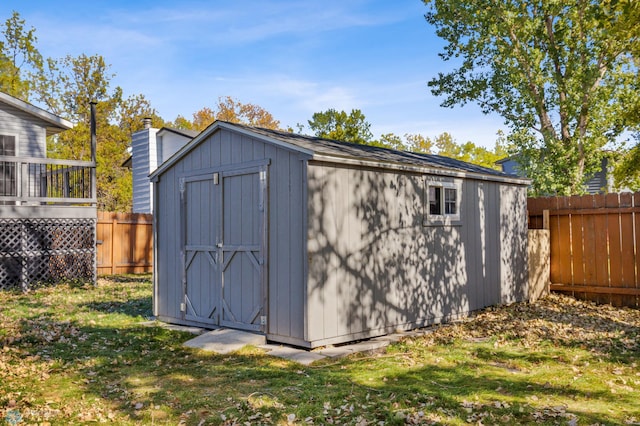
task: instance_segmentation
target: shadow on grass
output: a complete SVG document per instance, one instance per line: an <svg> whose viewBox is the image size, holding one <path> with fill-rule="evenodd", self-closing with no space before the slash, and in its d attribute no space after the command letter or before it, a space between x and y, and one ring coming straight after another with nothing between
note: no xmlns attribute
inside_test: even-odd
<svg viewBox="0 0 640 426"><path fill-rule="evenodd" d="M93 302L80 305L80 307L104 313L116 313L128 315L134 317L140 316L144 317L148 317L152 316L152 299L150 295L149 297L136 298L125 301L115 301Z"/></svg>
<svg viewBox="0 0 640 426"><path fill-rule="evenodd" d="M98 277L98 281L105 280L114 283L147 283L151 284L152 274L126 274L124 275L106 275Z"/></svg>
<svg viewBox="0 0 640 426"><path fill-rule="evenodd" d="M608 387L599 383L597 387L567 377L560 385L547 383L510 365L558 363L554 354L536 347L529 353L508 348L492 350L489 343L464 348L470 356L456 365L434 364L429 346L421 353L402 343L394 350L405 350L412 362L405 362L401 353L377 357L356 356L342 360L321 362L310 368L265 355L257 350L245 350L237 354L222 356L184 348L181 344L193 336L159 327L144 327L128 320L113 328L94 322L95 314L78 320L60 321L53 307L45 308L36 301L25 301L25 313L17 322L16 339L9 344L23 356L39 357L41 370L50 368L46 362L54 362L57 367L47 372L51 377L40 383L34 378L31 399L16 400L16 409L23 410L46 407L61 414L55 418L27 418L28 422L51 421L61 423L106 419L121 423L219 424L224 423L284 423L293 412L300 423L308 417L315 423L354 424L361 418L370 423L399 424L414 422L427 423L426 415L441 423L462 423L477 415L487 415L473 420L494 424L536 423L541 412L543 423L566 423L568 419L553 406L579 400L581 410L567 410L579 417L581 424L611 423L607 410L613 407L633 407L637 404L632 392L613 394ZM623 330L631 336L638 331L612 319L596 318L596 314L559 312L548 307L539 306L524 319L546 319L575 328L577 336L583 330ZM88 311L137 317L151 312L151 297L146 296L123 300L102 300L79 304L76 316ZM606 337L592 337L585 347L604 346L591 352L595 364L602 352L617 360L618 344L605 344ZM556 344L559 351L579 344L556 337L552 330L541 329L538 336L546 344ZM498 330L497 323L515 322L526 315L516 307L496 319L487 330ZM92 409L104 411L94 413L92 418L77 417L86 410L92 400ZM474 402L479 394L483 399L479 405L461 406L462 401ZM58 402L48 403L46 393L60 394ZM113 289L114 297L123 297L128 288ZM10 403L0 398L0 412ZM412 420L406 416L420 414L426 417ZM635 357L627 355L622 360L626 364ZM495 402L507 401L510 407Z"/></svg>
<svg viewBox="0 0 640 426"><path fill-rule="evenodd" d="M358 356L309 368L261 354L258 350L223 356L185 348L181 344L193 336L157 327L136 326L123 329L83 325L73 322L55 322L48 315L22 321L21 329L31 353L59 362L76 387L77 400L70 393L57 409L81 410L85 400L99 399L106 402L119 421L149 423L182 421L186 424L216 424L231 419L235 422L284 422L291 413L296 413L298 419L310 418L316 423L355 423L358 418L389 424L404 424L408 413L430 413L445 420L467 421L472 413L460 401L473 401L477 395L489 396L497 401L508 400L511 406L521 406L522 410L487 403L476 409L487 414L486 422L499 423L508 416L511 423L535 422L530 396L542 401L561 398L624 403L632 406L636 401L604 391L585 391L572 385L556 386L536 382L525 374L495 375L485 370L480 373L464 363L457 366L426 365L414 367L402 366L401 356L373 357ZM608 420L605 413L571 411L583 421L606 424Z"/></svg>

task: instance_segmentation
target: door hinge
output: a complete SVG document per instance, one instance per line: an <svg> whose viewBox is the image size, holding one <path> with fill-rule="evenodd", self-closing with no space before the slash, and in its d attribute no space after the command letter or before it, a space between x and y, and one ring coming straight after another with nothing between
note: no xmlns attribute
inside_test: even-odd
<svg viewBox="0 0 640 426"><path fill-rule="evenodd" d="M267 325L267 316L260 316L260 325L264 325L263 326Z"/></svg>
<svg viewBox="0 0 640 426"><path fill-rule="evenodd" d="M180 310L181 312L185 312L186 311L186 307L185 303L181 303L180 306Z"/></svg>
<svg viewBox="0 0 640 426"><path fill-rule="evenodd" d="M219 173L217 172L215 173L213 173L213 183L214 185L218 185L219 183Z"/></svg>
<svg viewBox="0 0 640 426"><path fill-rule="evenodd" d="M266 172L267 171L263 170L261 171L260 172L260 176L259 174L260 179L262 182L266 181Z"/></svg>

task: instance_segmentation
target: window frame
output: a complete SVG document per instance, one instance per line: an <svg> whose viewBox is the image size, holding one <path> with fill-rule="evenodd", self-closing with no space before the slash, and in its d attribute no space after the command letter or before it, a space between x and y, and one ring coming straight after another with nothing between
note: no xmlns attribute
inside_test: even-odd
<svg viewBox="0 0 640 426"><path fill-rule="evenodd" d="M6 163L12 163L14 164L13 175L13 187L8 191L6 190L4 182L0 185L0 196L17 196L19 192L19 188L21 180L21 171L16 160L15 162L6 161ZM19 152L20 144L19 135L15 133L8 131L4 131L0 128L0 136L5 137L12 137L14 144L14 155L1 154L4 156L11 157L19 157ZM4 177L0 177L3 181L4 181ZM3 165L2 170L4 170L4 164ZM1 163L5 163L3 160Z"/></svg>
<svg viewBox="0 0 640 426"><path fill-rule="evenodd" d="M462 179L429 177L425 177L424 182L424 215L423 226L440 225L461 225L461 213ZM432 209L431 196L431 188L439 188L440 197L439 198L439 210L440 214L435 214L431 213ZM451 200L447 201L447 195L451 190L455 190L455 213L446 213L448 203L450 204Z"/></svg>

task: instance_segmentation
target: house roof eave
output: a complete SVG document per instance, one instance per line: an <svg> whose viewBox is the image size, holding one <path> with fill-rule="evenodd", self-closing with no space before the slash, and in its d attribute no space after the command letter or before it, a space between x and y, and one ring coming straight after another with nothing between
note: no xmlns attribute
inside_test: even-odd
<svg viewBox="0 0 640 426"><path fill-rule="evenodd" d="M46 132L47 136L51 136L74 127L74 124L69 121L47 111L0 91L0 101L13 107L29 114L44 121L48 124L46 127Z"/></svg>

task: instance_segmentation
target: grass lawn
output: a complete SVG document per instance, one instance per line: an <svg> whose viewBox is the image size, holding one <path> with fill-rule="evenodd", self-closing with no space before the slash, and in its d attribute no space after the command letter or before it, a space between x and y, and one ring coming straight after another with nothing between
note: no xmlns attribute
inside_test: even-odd
<svg viewBox="0 0 640 426"><path fill-rule="evenodd" d="M97 287L66 285L23 293L0 292L0 424L59 424L105 422L120 424L351 424L560 424L565 425L640 424L640 311L599 306L553 295L535 304L518 304L484 311L472 319L439 328L424 337L407 339L388 348L384 354L361 354L338 360L324 360L307 367L266 355L252 347L232 355L222 356L181 347L193 335L140 325L151 313L151 284L148 276L101 278Z"/></svg>

